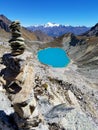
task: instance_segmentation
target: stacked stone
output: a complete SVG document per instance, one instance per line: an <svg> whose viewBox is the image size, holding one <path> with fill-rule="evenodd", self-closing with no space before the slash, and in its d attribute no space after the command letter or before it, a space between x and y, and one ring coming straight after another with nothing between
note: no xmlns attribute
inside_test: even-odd
<svg viewBox="0 0 98 130"><path fill-rule="evenodd" d="M13 21L10 26L9 26L12 34L12 38L9 40L10 45L12 49L12 55L15 56L23 54L23 53L25 49L25 47L24 38L21 37L21 33L20 28L21 30L20 22L18 21Z"/></svg>

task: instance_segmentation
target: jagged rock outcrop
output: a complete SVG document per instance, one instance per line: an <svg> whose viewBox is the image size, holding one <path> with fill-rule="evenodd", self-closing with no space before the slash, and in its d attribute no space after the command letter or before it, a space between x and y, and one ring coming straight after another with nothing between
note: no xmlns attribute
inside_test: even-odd
<svg viewBox="0 0 98 130"><path fill-rule="evenodd" d="M0 21L0 27L8 32L9 32L9 28L1 19Z"/></svg>
<svg viewBox="0 0 98 130"><path fill-rule="evenodd" d="M85 33L83 33L84 37L85 35L88 36L98 36L98 23L95 23L97 24L90 29L90 30Z"/></svg>
<svg viewBox="0 0 98 130"><path fill-rule="evenodd" d="M12 22L3 15L0 15L0 28L1 28L7 32L10 32L9 25L9 24Z"/></svg>

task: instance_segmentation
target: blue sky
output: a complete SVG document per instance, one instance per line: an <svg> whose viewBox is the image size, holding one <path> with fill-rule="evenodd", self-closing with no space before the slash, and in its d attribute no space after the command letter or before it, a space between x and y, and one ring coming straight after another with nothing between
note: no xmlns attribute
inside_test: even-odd
<svg viewBox="0 0 98 130"><path fill-rule="evenodd" d="M95 25L98 21L98 0L0 0L0 14L3 14L12 20L20 20L21 24L25 26L39 24L44 24L48 22L59 23L59 24L70 25L74 26L78 25L82 26L83 25L87 26L91 26Z"/></svg>

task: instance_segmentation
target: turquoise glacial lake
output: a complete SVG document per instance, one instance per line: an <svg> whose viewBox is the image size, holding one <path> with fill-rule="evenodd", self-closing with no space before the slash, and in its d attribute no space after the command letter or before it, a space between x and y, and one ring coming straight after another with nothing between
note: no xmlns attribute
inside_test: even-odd
<svg viewBox="0 0 98 130"><path fill-rule="evenodd" d="M66 53L63 49L59 48L45 48L47 49L39 50L37 56L38 56L38 60L42 63L53 67L65 67L69 64L70 60Z"/></svg>

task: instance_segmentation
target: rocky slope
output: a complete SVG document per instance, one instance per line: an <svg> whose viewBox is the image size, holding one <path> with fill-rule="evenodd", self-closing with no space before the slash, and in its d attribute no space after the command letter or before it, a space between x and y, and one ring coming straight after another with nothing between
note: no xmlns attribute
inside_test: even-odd
<svg viewBox="0 0 98 130"><path fill-rule="evenodd" d="M0 15L0 37L2 40L3 41L7 41L9 39L10 35L9 25L11 24L11 20L9 20L6 16L2 15ZM52 38L47 35L45 35L45 39L43 33L40 33L42 37L40 38L39 34L37 33L39 35L35 35L37 34L30 31L26 29L28 28L22 27L21 30L22 34L25 39L26 40L33 41L31 40L36 41L42 41L47 42L53 40L53 38Z"/></svg>
<svg viewBox="0 0 98 130"><path fill-rule="evenodd" d="M98 36L98 22L97 24L90 29L90 30L83 34L83 35L90 36Z"/></svg>
<svg viewBox="0 0 98 130"><path fill-rule="evenodd" d="M36 30L35 32L34 30L34 33L39 41L46 42L53 41L53 38L47 35L41 31L40 30Z"/></svg>
<svg viewBox="0 0 98 130"><path fill-rule="evenodd" d="M10 37L11 36L9 26L11 24L11 20L9 20L6 16L2 15L0 15L0 36L4 42L5 41L8 40ZM26 29L27 28L22 27L22 29L21 29L23 37L27 40L37 40L37 38L34 33L31 32Z"/></svg>
<svg viewBox="0 0 98 130"><path fill-rule="evenodd" d="M32 91L33 97L35 104L35 109L31 107L27 107L26 108L26 104L22 104L22 110L18 109L17 110L18 115L16 114L16 110L13 106L15 102L9 100L8 97L9 95L3 87L6 82L3 79L4 74L0 79L0 89L1 93L0 100L0 107L0 128L6 130L97 130L98 128L98 37L94 36L90 37L84 36L76 36L70 33L62 36L51 43L33 42L27 42L26 47L27 49L24 54L19 57L25 59L27 56L27 65L29 61L34 71L33 76L31 76L31 72L28 70L28 75L33 82L32 87ZM37 58L37 51L45 47L52 47L60 47L66 50L71 60L70 64L65 68L53 68L46 65L40 63ZM27 82L23 90L24 91L26 90L27 93L25 93L19 96L19 94L14 95L17 102L23 100L22 96L26 96L24 95L29 93L27 88L30 87ZM0 48L0 56L2 57L4 53L10 52L10 48L6 46L2 45ZM27 110L31 108L33 112L29 118L25 119L21 118L23 116L19 116L23 112L29 114ZM1 70L6 67L1 63L0 68ZM24 73L17 79L21 81L21 76L26 74L26 70ZM19 81L18 84L22 84ZM29 98L32 99L32 96Z"/></svg>

